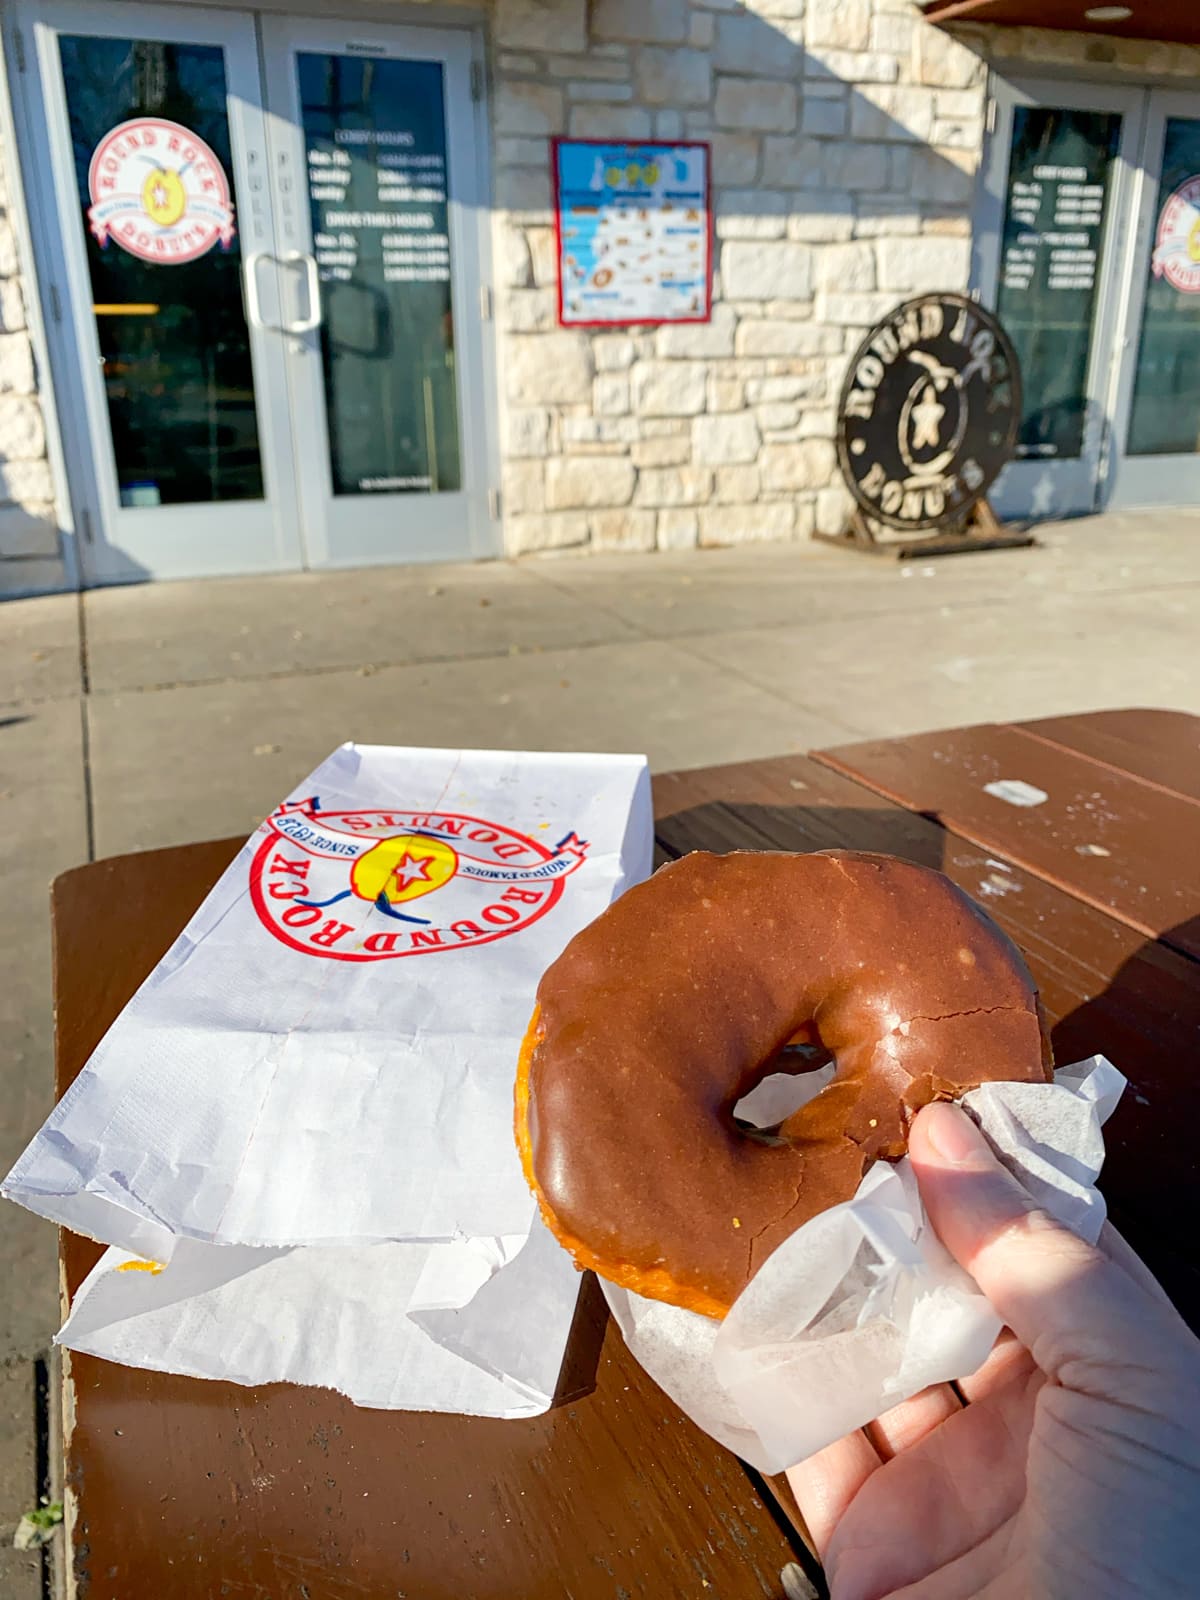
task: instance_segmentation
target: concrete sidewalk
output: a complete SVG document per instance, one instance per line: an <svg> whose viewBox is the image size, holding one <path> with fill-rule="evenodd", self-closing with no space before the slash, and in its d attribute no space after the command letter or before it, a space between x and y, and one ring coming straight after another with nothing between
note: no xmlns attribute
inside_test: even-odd
<svg viewBox="0 0 1200 1600"><path fill-rule="evenodd" d="M894 564L811 545L436 568L405 568L139 587L0 605L0 842L8 909L0 955L0 1023L4 1036L0 1164L5 1170L51 1105L51 1027L46 887L55 874L92 857L245 831L339 741L646 751L656 770L765 756L859 738L986 720L1140 704L1200 710L1200 512L1095 518L1042 531L1040 549ZM0 1541L34 1496L33 1366L57 1324L54 1230L6 1206L0 1220ZM0 1551L0 1594L26 1600L33 1568Z"/></svg>

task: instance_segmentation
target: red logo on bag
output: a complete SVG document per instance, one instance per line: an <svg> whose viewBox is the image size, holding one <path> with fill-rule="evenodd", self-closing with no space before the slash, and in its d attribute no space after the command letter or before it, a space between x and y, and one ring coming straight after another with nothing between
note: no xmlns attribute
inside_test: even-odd
<svg viewBox="0 0 1200 1600"><path fill-rule="evenodd" d="M352 961L370 961L475 946L517 933L543 916L561 897L565 878L583 862L588 846L572 832L551 848L502 824L448 812L383 809L322 812L316 798L283 804L263 825L267 833L249 869L251 897L261 920L282 942L303 953Z"/></svg>

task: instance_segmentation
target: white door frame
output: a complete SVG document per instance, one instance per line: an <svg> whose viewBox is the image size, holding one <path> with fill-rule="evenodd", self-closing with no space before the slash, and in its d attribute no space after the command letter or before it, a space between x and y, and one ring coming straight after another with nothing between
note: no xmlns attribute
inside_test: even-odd
<svg viewBox="0 0 1200 1600"><path fill-rule="evenodd" d="M304 134L301 122L296 57L300 51L364 59L397 58L440 61L444 72L452 302L455 328L455 379L462 489L456 492L380 493L336 497L333 492L322 368L319 324L291 334L274 334L286 351L305 546L310 567L327 567L498 555L501 543L489 488L495 481L487 399L491 389L483 322L490 309L487 247L490 215L478 152L487 145L480 137L477 57L478 39L466 31L356 21L264 15L260 18L271 166L281 251L314 262ZM279 182L291 181L296 203L286 214Z"/></svg>
<svg viewBox="0 0 1200 1600"><path fill-rule="evenodd" d="M147 3L111 6L80 0L18 0L20 22L32 44L36 69L24 75L29 124L36 141L25 171L38 196L34 224L42 291L49 299L48 338L64 434L84 585L176 577L292 569L301 564L295 512L295 477L286 422L286 380L280 355L251 327L250 345L264 488L264 499L131 508L120 505L86 251L57 38L59 32L106 37L159 37L172 42L219 46L224 54L230 135L243 259L254 249L252 166L265 170L266 154L254 23L246 13ZM269 210L263 209L258 226L270 230Z"/></svg>
<svg viewBox="0 0 1200 1600"><path fill-rule="evenodd" d="M997 305L1014 112L1017 105L1119 113L1122 117L1121 136L1112 171L1098 270L1098 292L1094 310L1085 395L1088 404L1081 455L1071 460L1025 459L1011 461L996 481L989 498L1000 515L1008 517L1072 516L1097 509L1112 441L1111 382L1125 272L1123 264L1130 215L1129 204L1141 151L1145 90L1106 83L1065 82L1056 78L994 78L990 86L997 113L983 163L975 223L974 286L987 306Z"/></svg>
<svg viewBox="0 0 1200 1600"><path fill-rule="evenodd" d="M1134 226L1121 293L1123 315L1114 346L1120 357L1114 364L1111 394L1113 437L1106 506L1116 509L1138 506L1195 503L1200 489L1200 454L1131 456L1126 454L1150 270L1150 258L1155 244L1165 135L1168 118L1182 118L1200 123L1200 94L1181 90L1153 89L1148 92L1148 109L1143 138L1142 159L1132 203ZM1200 396L1196 399L1200 418Z"/></svg>

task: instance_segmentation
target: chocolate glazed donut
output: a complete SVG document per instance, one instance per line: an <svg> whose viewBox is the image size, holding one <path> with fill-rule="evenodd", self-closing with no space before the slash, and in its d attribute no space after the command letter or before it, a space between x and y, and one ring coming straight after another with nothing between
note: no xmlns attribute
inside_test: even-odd
<svg viewBox="0 0 1200 1600"><path fill-rule="evenodd" d="M871 1162L903 1154L911 1115L931 1100L956 1098L987 1080L1047 1081L1052 1065L1035 988L1016 947L965 894L939 873L885 856L833 851L812 854L692 853L633 889L575 938L542 978L516 1081L516 1130L525 1170L547 1223L581 1265L641 1294L721 1318L765 1258L805 1220L852 1196ZM734 1121L733 1108L766 1074L788 1069L779 1052L795 1039L818 1043L834 1057L837 1075L817 1096L768 1134L749 1132Z"/></svg>

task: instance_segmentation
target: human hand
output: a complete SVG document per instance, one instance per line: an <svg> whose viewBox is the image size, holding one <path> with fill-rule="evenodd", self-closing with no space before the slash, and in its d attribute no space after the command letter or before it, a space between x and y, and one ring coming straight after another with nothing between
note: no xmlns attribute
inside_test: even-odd
<svg viewBox="0 0 1200 1600"><path fill-rule="evenodd" d="M909 1151L928 1216L945 1245L979 1285L1007 1326L983 1367L959 1384L965 1408L949 1384L936 1385L788 1471L788 1476L826 1568L833 1600L1131 1600L1177 1599L1200 1580L1200 1347L1149 1272L1114 1230L1107 1226L1097 1249L1041 1213L997 1160L970 1118L956 1106L936 1104L923 1109L912 1123Z"/></svg>

